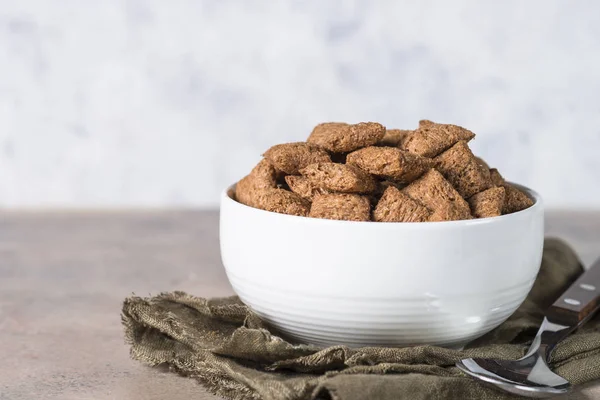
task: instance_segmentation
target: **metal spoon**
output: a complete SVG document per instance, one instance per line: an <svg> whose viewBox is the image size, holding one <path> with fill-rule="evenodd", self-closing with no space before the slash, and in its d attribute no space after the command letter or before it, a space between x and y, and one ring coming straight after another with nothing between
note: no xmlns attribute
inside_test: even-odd
<svg viewBox="0 0 600 400"><path fill-rule="evenodd" d="M600 308L600 258L570 286L567 290L549 309L537 334L526 355L522 359L511 361L475 358L461 360L455 365L464 372L478 379L493 384L506 391L526 397L542 398L566 393L572 388L568 381L551 371L548 365L548 360L556 344L580 327Z"/></svg>

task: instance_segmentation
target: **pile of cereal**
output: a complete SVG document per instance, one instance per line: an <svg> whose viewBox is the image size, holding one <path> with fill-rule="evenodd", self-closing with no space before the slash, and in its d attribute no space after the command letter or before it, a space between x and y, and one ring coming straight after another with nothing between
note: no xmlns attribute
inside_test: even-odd
<svg viewBox="0 0 600 400"><path fill-rule="evenodd" d="M355 124L339 123L322 123L315 127L306 142L275 145L266 151L258 165L236 185L236 199L245 205L273 212L318 218L359 221L404 222L447 221L499 216L522 210L531 206L533 202L525 193L506 182L496 169L490 169L486 163L472 153L467 143L475 137L474 133L459 126L422 120L416 130L387 129L379 123L369 122Z"/></svg>

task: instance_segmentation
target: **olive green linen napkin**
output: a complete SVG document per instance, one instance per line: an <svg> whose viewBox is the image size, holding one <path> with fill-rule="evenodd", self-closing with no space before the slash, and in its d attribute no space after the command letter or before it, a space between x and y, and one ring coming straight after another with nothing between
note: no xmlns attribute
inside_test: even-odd
<svg viewBox="0 0 600 400"><path fill-rule="evenodd" d="M365 348L353 349L343 346L324 348L289 343L264 324L236 297L217 299L203 299L180 292L166 293L150 298L130 297L124 301L122 315L126 340L131 346L131 357L151 366L166 364L173 371L197 380L212 392L233 399L312 399L329 398L334 400L393 399L506 399L515 397L479 383L461 373L453 364L464 357L494 357L512 360L522 356L540 324L544 311L577 277L583 270L573 250L563 242L555 239L546 239L541 270L528 298L513 316L499 327L461 351L429 346L401 348ZM581 330L558 345L552 359L552 369L576 385L600 378L600 318L596 317Z"/></svg>

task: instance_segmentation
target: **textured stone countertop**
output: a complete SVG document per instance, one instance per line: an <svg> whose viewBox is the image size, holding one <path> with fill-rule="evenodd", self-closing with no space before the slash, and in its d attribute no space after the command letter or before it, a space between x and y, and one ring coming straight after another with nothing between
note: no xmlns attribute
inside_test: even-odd
<svg viewBox="0 0 600 400"><path fill-rule="evenodd" d="M120 319L121 301L130 294L146 295L178 289L204 296L223 296L232 294L220 261L218 242L218 214L214 212L184 211L144 212L0 213L0 355L0 400L58 399L65 400L141 399L198 400L218 399L205 391L193 381L160 370L145 367L129 359L127 347L124 343ZM547 215L547 232L570 240L587 265L600 253L600 212L554 212ZM585 386L567 397L574 399L600 398L600 383Z"/></svg>

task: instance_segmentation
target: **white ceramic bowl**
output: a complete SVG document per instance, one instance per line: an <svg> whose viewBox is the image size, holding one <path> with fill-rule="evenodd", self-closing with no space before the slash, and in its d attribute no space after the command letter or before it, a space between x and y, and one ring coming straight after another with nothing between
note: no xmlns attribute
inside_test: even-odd
<svg viewBox="0 0 600 400"><path fill-rule="evenodd" d="M221 194L220 239L222 259L230 282L242 301L283 333L298 341L320 345L344 344L350 346L403 346L419 344L434 344L449 347L460 347L499 325L515 311L528 294L540 267L544 236L542 200L537 193L522 187L536 202L533 206L520 212L499 217L464 221L420 223L384 223L339 221L289 216L248 207L231 198L233 187Z"/></svg>

